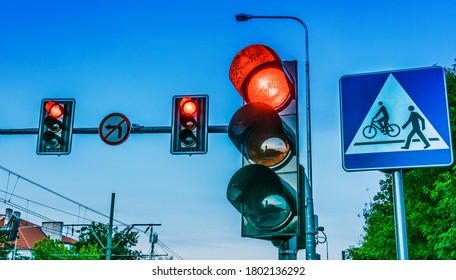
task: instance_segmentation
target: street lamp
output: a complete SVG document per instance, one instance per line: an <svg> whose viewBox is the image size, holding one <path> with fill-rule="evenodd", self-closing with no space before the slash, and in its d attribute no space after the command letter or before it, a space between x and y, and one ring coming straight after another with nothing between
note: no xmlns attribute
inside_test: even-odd
<svg viewBox="0 0 456 280"><path fill-rule="evenodd" d="M315 236L317 232L315 226L313 203L312 186L313 180L312 182L311 141L311 125L310 102L310 81L309 58L308 35L308 30L306 24L299 18L291 16L262 16L252 15L244 13L240 13L235 16L237 22L243 22L252 19L285 19L294 20L300 23L304 29L305 33L305 55L306 77L306 102L307 134L307 174L308 184L305 184L306 218L306 259L310 260L315 259L316 255L315 249L316 247Z"/></svg>

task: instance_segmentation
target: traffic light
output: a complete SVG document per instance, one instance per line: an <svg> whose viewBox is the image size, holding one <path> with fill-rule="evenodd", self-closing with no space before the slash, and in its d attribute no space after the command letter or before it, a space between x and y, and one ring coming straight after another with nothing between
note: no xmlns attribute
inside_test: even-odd
<svg viewBox="0 0 456 280"><path fill-rule="evenodd" d="M8 237L8 241L15 241L18 235L20 222L20 212L16 211L15 210L13 217L14 218L11 222L11 227L10 232Z"/></svg>
<svg viewBox="0 0 456 280"><path fill-rule="evenodd" d="M6 234L7 236L7 241L13 241L17 238L19 230L21 213L17 211L16 210L13 214L13 210L7 207L3 227L0 228L0 234Z"/></svg>
<svg viewBox="0 0 456 280"><path fill-rule="evenodd" d="M75 99L69 98L71 99L43 99L41 103L41 107L40 120L38 133L37 152L38 155L68 155L71 151L71 146L73 123L74 119Z"/></svg>
<svg viewBox="0 0 456 280"><path fill-rule="evenodd" d="M190 95L188 96L173 96L173 105L171 139L171 154L203 154L207 152L208 124L208 95Z"/></svg>
<svg viewBox="0 0 456 280"><path fill-rule="evenodd" d="M297 71L297 61L282 61L274 50L266 46L257 44L246 47L237 54L231 64L229 76L234 86L244 100L244 105L235 112L229 124L228 131L229 138L243 156L243 167L232 176L227 189L227 199L242 214L241 235L247 237L271 240L275 246L280 247L292 237L304 234L303 199L304 195L300 176L298 144Z"/></svg>

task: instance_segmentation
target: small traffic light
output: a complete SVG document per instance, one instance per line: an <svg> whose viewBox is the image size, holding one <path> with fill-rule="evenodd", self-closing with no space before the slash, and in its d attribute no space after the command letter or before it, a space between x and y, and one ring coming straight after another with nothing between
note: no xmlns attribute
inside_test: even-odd
<svg viewBox="0 0 456 280"><path fill-rule="evenodd" d="M20 221L20 217L21 213L17 211L15 211L13 217L13 218L11 221L11 226L8 238L8 241L14 241L17 239L19 230Z"/></svg>
<svg viewBox="0 0 456 280"><path fill-rule="evenodd" d="M38 155L68 155L71 151L71 145L74 116L75 99L43 99L41 103L41 107L40 120L38 133L37 152Z"/></svg>
<svg viewBox="0 0 456 280"><path fill-rule="evenodd" d="M171 138L171 154L203 154L207 152L208 124L208 95L193 95L191 96L173 96L173 108Z"/></svg>
<svg viewBox="0 0 456 280"><path fill-rule="evenodd" d="M299 163L297 87L297 61L288 61L282 62L276 52L267 46L257 44L246 47L237 54L231 64L229 76L234 86L242 97L245 105L236 111L231 119L228 129L229 138L243 156L243 167L233 175L228 185L227 192L228 201L242 214L242 236L247 237L271 240L275 246L282 247L287 243L290 238L303 234L305 230L302 200L304 193L300 176Z"/></svg>

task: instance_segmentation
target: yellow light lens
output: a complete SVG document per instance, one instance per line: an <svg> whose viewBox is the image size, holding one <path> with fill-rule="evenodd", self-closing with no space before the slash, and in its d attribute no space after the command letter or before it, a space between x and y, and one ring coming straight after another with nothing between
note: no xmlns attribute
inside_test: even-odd
<svg viewBox="0 0 456 280"><path fill-rule="evenodd" d="M271 167L275 166L283 162L288 156L290 152L290 146L285 136L279 135L273 135L269 133L266 132L262 133L256 133L254 137L250 137L247 145L248 149L248 153L252 161L256 163Z"/></svg>

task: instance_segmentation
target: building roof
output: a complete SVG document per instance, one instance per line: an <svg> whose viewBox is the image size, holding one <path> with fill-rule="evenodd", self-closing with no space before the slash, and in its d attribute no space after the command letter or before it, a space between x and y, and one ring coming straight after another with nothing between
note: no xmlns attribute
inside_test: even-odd
<svg viewBox="0 0 456 280"><path fill-rule="evenodd" d="M43 239L46 237L45 233L42 231L41 226L32 223L25 220L21 219L19 227L17 243L17 249L27 249L32 250L34 243ZM77 240L71 238L66 236L62 235L62 242L68 244L75 244ZM4 218L0 218L0 227L3 227L4 223Z"/></svg>

